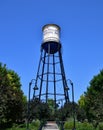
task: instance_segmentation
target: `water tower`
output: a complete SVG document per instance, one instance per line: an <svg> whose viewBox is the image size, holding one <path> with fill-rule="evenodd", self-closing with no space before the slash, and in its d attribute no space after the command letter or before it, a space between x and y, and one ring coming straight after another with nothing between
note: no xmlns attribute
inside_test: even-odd
<svg viewBox="0 0 103 130"><path fill-rule="evenodd" d="M42 30L43 34L43 38L41 46L41 53L38 68L35 82L35 86L37 86L39 90L35 89L37 87L34 87L34 91L33 98L37 98L46 102L47 104L48 100L49 99L53 99L55 103L55 108L56 106L57 101L58 101L62 99L67 103L69 102L69 98L68 91L67 82L65 73L64 68L62 56L62 45L60 41L60 30L61 30L59 26L55 24L48 24L44 26L43 26Z"/></svg>

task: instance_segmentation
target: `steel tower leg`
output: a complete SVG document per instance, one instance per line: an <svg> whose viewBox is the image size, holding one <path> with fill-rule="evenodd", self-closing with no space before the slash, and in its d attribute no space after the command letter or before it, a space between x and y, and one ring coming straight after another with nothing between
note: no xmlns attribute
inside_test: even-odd
<svg viewBox="0 0 103 130"><path fill-rule="evenodd" d="M40 61L41 59L43 63L42 72L41 78L40 81L41 79L40 84L40 89L39 96L39 100L41 100L41 96L42 88L43 78L44 74L43 76L44 72L45 62L46 52L44 50L44 57L41 57Z"/></svg>
<svg viewBox="0 0 103 130"><path fill-rule="evenodd" d="M37 84L39 76L39 72L42 59L43 48L42 50L41 48L41 56L40 57L38 69L36 77L35 86L37 86ZM33 98L34 100L35 98L35 91L34 89Z"/></svg>
<svg viewBox="0 0 103 130"><path fill-rule="evenodd" d="M64 89L65 100L67 104L69 101L69 97L68 92L67 88L68 90L67 85L67 83L64 69L62 57L61 52L61 48L59 51L59 56L61 69L62 80Z"/></svg>

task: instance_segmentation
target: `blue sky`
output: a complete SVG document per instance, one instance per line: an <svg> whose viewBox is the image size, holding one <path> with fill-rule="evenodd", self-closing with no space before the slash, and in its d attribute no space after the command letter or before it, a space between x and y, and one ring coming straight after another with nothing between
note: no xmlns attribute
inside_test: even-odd
<svg viewBox="0 0 103 130"><path fill-rule="evenodd" d="M103 1L101 0L43 0L0 0L0 62L7 64L7 68L14 70L21 77L22 89L25 95L29 94L28 93L28 85L31 79L35 78L36 76L39 61L40 53L40 48L42 41L42 26L49 23L53 23L58 24L61 28L61 41L63 48L63 60L67 79L69 78L73 81L74 85L75 93L75 101L77 101L86 89L89 84L89 82L93 77L94 75L98 74L101 69L103 69Z"/></svg>

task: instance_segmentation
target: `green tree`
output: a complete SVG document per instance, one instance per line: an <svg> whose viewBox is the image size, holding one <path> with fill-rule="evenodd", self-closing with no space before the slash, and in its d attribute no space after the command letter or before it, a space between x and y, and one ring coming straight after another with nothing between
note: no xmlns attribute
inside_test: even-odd
<svg viewBox="0 0 103 130"><path fill-rule="evenodd" d="M17 73L12 70L7 69L6 65L2 65L0 62L0 91L1 89L0 94L0 124L4 123L8 123L9 122L14 123L22 120L23 116L23 114L22 116L24 106L25 98L21 89L20 77L19 77Z"/></svg>
<svg viewBox="0 0 103 130"><path fill-rule="evenodd" d="M87 92L84 93L84 102L82 102L83 103L83 107L86 113L86 115L89 121L93 122L95 119L96 124L98 124L98 122L103 121L103 70L101 70L99 74L93 77L94 78L90 81L90 85L87 89ZM81 103L81 99L80 101Z"/></svg>
<svg viewBox="0 0 103 130"><path fill-rule="evenodd" d="M55 116L58 116L56 115L55 114L55 113L57 109L57 103L55 107L55 101L52 99L48 99L48 103L47 101L49 109L49 111L50 119L48 120L55 120Z"/></svg>
<svg viewBox="0 0 103 130"><path fill-rule="evenodd" d="M84 110L85 106L85 101L86 99L84 95L82 94L80 97L79 102L78 100L78 105L77 116L77 120L83 122L86 118L87 120L85 109Z"/></svg>
<svg viewBox="0 0 103 130"><path fill-rule="evenodd" d="M29 121L31 121L35 119L44 120L48 120L50 117L50 110L48 104L44 102L40 101L39 101L38 97L37 99L34 99L30 101L29 106Z"/></svg>

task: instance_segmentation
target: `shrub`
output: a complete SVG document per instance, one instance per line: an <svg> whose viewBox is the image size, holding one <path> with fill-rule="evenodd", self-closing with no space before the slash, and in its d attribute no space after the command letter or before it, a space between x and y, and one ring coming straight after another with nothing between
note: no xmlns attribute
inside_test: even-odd
<svg viewBox="0 0 103 130"><path fill-rule="evenodd" d="M38 120L33 120L31 124L29 125L33 128L35 127L39 128L40 124L40 121Z"/></svg>
<svg viewBox="0 0 103 130"><path fill-rule="evenodd" d="M103 130L103 123L99 123L99 128L98 126L99 130Z"/></svg>
<svg viewBox="0 0 103 130"><path fill-rule="evenodd" d="M94 129L92 125L93 124L89 124L88 122L80 123L82 122L76 122L76 130L94 130ZM64 126L64 130L72 130L73 128L73 122L68 122L70 121L66 122L65 122ZM102 130L103 130L103 129L99 129Z"/></svg>
<svg viewBox="0 0 103 130"><path fill-rule="evenodd" d="M91 126L93 125L88 123L88 122L85 122L81 123L77 123L76 126L77 130L94 130L93 126Z"/></svg>
<svg viewBox="0 0 103 130"><path fill-rule="evenodd" d="M73 127L73 122L70 122L68 121L64 123L64 129L72 129Z"/></svg>

